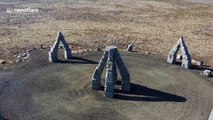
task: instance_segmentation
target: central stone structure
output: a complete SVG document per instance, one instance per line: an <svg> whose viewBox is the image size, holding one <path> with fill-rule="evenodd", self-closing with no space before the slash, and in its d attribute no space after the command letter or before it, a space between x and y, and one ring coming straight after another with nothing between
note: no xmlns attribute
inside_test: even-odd
<svg viewBox="0 0 213 120"><path fill-rule="evenodd" d="M117 70L116 66L117 66L121 75L122 79L122 85L121 89L124 91L130 91L130 75L119 53L116 46L108 46L105 51L100 61L93 74L92 81L92 89L97 90L99 90L101 86L101 75L106 65L106 70L105 83L104 87L105 95L106 97L110 97L110 98L114 97L114 86L117 80Z"/></svg>

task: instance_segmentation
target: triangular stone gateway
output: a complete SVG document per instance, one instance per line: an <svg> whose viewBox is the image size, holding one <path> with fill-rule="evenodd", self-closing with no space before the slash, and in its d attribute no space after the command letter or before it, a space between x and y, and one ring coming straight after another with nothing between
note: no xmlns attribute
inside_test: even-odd
<svg viewBox="0 0 213 120"><path fill-rule="evenodd" d="M99 90L101 86L101 75L106 65L105 87L104 85L105 96L108 97L114 97L114 84L116 83L117 79L117 75L116 66L117 66L121 75L122 79L122 85L121 89L124 91L130 91L130 75L119 53L116 46L110 46L106 47L106 50L103 55L100 61L93 74L92 81L92 89Z"/></svg>
<svg viewBox="0 0 213 120"><path fill-rule="evenodd" d="M187 69L190 69L192 65L192 59L187 47L184 41L183 37L180 37L180 38L176 44L174 46L169 52L167 60L168 63L175 64L176 62L177 52L178 54L179 49L181 50L182 58L182 64L181 66Z"/></svg>
<svg viewBox="0 0 213 120"><path fill-rule="evenodd" d="M64 58L67 59L71 59L72 57L72 53L71 49L70 49L68 44L66 42L62 33L60 32L58 32L57 38L53 46L53 48L52 46L49 52L49 61L52 62L57 62L58 60L58 50L60 46L60 44L63 46L64 50Z"/></svg>

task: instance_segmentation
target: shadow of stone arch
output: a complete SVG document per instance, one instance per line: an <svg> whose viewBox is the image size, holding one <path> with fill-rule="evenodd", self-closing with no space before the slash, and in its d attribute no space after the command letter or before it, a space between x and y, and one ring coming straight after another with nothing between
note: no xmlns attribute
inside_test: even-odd
<svg viewBox="0 0 213 120"><path fill-rule="evenodd" d="M72 57L72 53L71 49L70 49L68 44L66 42L62 33L60 32L58 32L57 38L53 46L53 48L52 46L49 52L49 61L52 62L57 62L58 60L58 51L60 46L60 42L62 46L63 46L64 50L64 58L67 59L71 59Z"/></svg>
<svg viewBox="0 0 213 120"><path fill-rule="evenodd" d="M155 102L185 102L187 99L184 97L177 95L169 93L154 89L150 88L140 85L131 83L131 91L129 92L125 92L121 90L116 89L115 93L115 97L113 98L117 99L131 101L138 101Z"/></svg>
<svg viewBox="0 0 213 120"><path fill-rule="evenodd" d="M66 64L98 64L98 62L84 58L80 57L74 57L73 55L72 59L68 60L58 60L57 63Z"/></svg>

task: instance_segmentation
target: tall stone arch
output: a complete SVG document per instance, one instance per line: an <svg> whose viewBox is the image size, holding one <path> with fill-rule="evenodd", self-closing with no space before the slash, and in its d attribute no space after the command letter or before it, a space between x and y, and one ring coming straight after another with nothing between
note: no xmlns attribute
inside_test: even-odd
<svg viewBox="0 0 213 120"><path fill-rule="evenodd" d="M52 62L57 62L58 60L58 51L60 44L63 46L64 50L64 58L67 59L71 59L72 57L72 53L71 49L70 49L68 44L66 42L62 33L60 32L59 31L55 42L53 46L53 48L52 46L49 52L49 61Z"/></svg>
<svg viewBox="0 0 213 120"><path fill-rule="evenodd" d="M98 90L99 88L100 90L101 82L101 75L106 65L106 70L105 83L104 88L106 98L107 97L114 97L114 84L116 83L117 79L117 75L116 66L117 66L121 75L122 79L122 85L121 89L124 91L130 91L130 75L118 51L116 46L110 46L106 47L106 50L103 55L98 65L94 71L92 78L92 89Z"/></svg>
<svg viewBox="0 0 213 120"><path fill-rule="evenodd" d="M190 69L192 66L192 59L187 47L183 38L184 37L180 37L180 39L178 41L169 52L167 60L168 63L175 64L176 62L177 54L180 49L182 57L182 62L181 66L187 69Z"/></svg>

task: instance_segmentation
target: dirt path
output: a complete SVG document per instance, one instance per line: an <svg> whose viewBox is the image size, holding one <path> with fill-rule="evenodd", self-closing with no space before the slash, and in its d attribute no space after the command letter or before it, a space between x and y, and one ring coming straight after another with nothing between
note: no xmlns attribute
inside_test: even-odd
<svg viewBox="0 0 213 120"><path fill-rule="evenodd" d="M116 95L114 99L110 99L103 97L103 91L92 91L90 87L91 80L91 76L96 65L95 63L101 58L101 53L95 53L86 55L82 55L84 60L72 62L52 64L47 62L47 51L36 51L30 60L16 65L6 70L0 70L0 115L11 120L52 120L61 119L66 120L70 119L89 120L96 120L101 119L106 120L110 119L123 120L177 120L206 120L213 108L213 87L207 80L194 73L195 72L185 70L175 65L169 65L163 60L138 54L139 53L126 54L122 56L131 74L132 84L132 88L131 93L126 94L116 89ZM103 80L105 75L103 74Z"/></svg>

